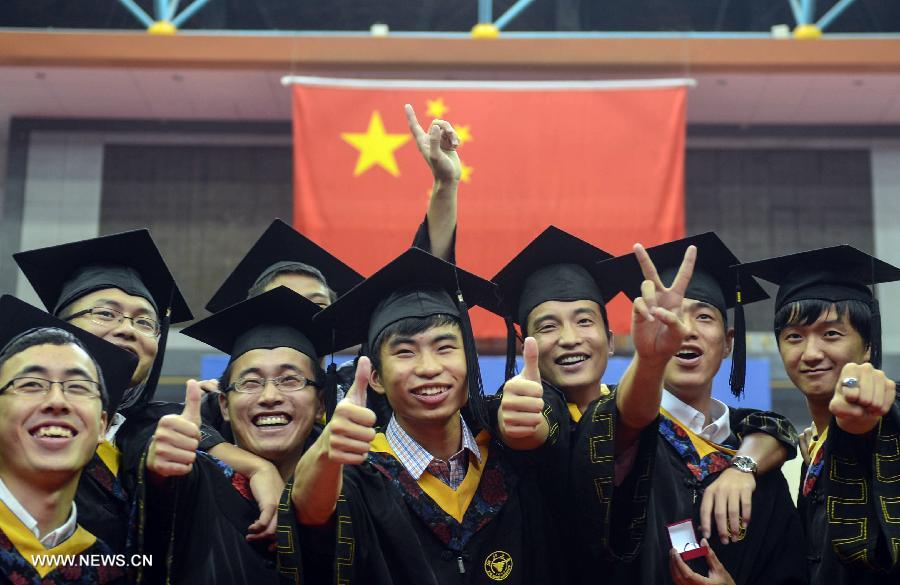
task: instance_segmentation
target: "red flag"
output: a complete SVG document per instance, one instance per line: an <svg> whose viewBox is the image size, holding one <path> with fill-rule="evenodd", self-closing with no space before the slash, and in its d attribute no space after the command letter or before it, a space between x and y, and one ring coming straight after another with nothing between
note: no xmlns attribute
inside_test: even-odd
<svg viewBox="0 0 900 585"><path fill-rule="evenodd" d="M408 247L425 213L433 179L408 130L402 106L412 104L424 129L434 117L449 120L460 135L463 176L459 189L457 255L458 265L488 278L551 223L613 254L627 253L636 241L648 246L684 237L684 167L686 90L684 82L448 83L319 80L298 78L294 90L295 189L294 226L364 274L370 274ZM629 304L617 299L609 308L613 332L629 330ZM473 319L480 337L502 337L502 322L482 314Z"/></svg>

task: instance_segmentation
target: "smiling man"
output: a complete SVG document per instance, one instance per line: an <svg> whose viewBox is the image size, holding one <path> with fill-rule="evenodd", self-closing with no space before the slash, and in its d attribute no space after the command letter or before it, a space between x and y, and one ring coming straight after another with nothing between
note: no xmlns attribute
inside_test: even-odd
<svg viewBox="0 0 900 585"><path fill-rule="evenodd" d="M352 332L352 341L365 341L368 357L360 358L353 385L319 438L298 464L292 499L300 525L299 540L323 542L327 579L353 583L425 585L504 582L509 584L564 582L560 556L556 554L542 500L533 478L517 473L504 449L485 430L485 416L477 358L467 313L469 303L496 311L494 285L414 248L390 263L316 317L342 331ZM365 407L365 386L385 395L394 413L386 427L376 433L374 412Z"/></svg>
<svg viewBox="0 0 900 585"><path fill-rule="evenodd" d="M54 315L134 354L138 360L119 410L110 412L109 428L86 477L79 487L77 501L82 505L84 525L99 535L117 552L125 552L134 481L140 457L160 416L181 411L180 405L152 401L162 365L169 325L193 319L188 306L149 231L145 229L132 231L13 254L14 258L45 305ZM208 429L211 438L208 449L252 477L259 473L257 494L270 493L268 499L263 497L260 530L274 529L274 512L281 489L274 471L262 461L226 444L214 429Z"/></svg>
<svg viewBox="0 0 900 585"><path fill-rule="evenodd" d="M107 413L114 410L137 362L132 355L10 296L3 296L0 300L0 441L3 445L0 455L0 581L11 583L61 583L90 584L120 582L125 571L111 562L111 550L108 545L80 525L80 511L74 500L82 470L89 464L105 432ZM64 559L65 555L96 555L107 555L107 566L92 566Z"/></svg>
<svg viewBox="0 0 900 585"><path fill-rule="evenodd" d="M183 413L161 418L146 454L146 471L139 491L143 540L147 553L165 555L171 546L176 552L159 572L142 575L143 582L239 584L246 583L279 583L279 566L271 539L249 539L244 535L259 513L250 492L252 481L198 449L200 434L200 400L202 393L197 382L189 380ZM226 353L231 357L220 381L223 392L219 399L224 418L232 424L237 446L273 464L279 471L283 482L289 480L310 436L314 421L321 417L323 376L318 364L319 355L330 348L331 333L311 323L318 307L293 291L280 287L207 317L182 331Z"/></svg>
<svg viewBox="0 0 900 585"><path fill-rule="evenodd" d="M608 262L608 269L618 273L628 296L643 295L648 279L660 285L672 277L687 246L697 246L697 262L680 304L682 337L673 356L661 362L662 387L659 425L647 518L647 532L637 561L612 567L626 582L647 584L672 583L680 577L670 571L668 525L689 519L703 530L705 538L713 535L708 517L713 511L719 538L712 539L711 547L735 584L804 583L804 577L799 520L779 468L794 445L796 435L785 418L770 413L732 408L711 397L713 379L727 356L733 356L732 391L739 395L743 388L743 347L733 354L734 337L746 334L728 327L728 309L765 299L767 295L751 277L740 278L729 267L738 261L716 235L710 232L647 249ZM744 486L726 497L707 498L725 479ZM659 274L641 267L649 261L659 269ZM739 296L733 292L738 281ZM636 348L642 343L636 336Z"/></svg>
<svg viewBox="0 0 900 585"><path fill-rule="evenodd" d="M881 358L881 327L878 303L868 286L900 280L900 269L847 245L832 247L739 265L740 272L755 275L779 285L775 306L774 331L786 373L806 399L812 422L810 441L801 445L804 457L803 476L798 502L806 538L810 582L824 585L885 583L900 572L899 531L893 506L900 495L897 485L896 442L900 427L900 407L897 402L895 383L879 370Z"/></svg>

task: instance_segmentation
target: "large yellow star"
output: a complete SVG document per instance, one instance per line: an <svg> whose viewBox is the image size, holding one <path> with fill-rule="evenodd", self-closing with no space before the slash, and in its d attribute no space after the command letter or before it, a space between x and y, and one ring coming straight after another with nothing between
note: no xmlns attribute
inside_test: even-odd
<svg viewBox="0 0 900 585"><path fill-rule="evenodd" d="M444 104L443 98L438 98L434 100L426 100L428 109L426 115L435 118L443 118L444 114L450 109Z"/></svg>
<svg viewBox="0 0 900 585"><path fill-rule="evenodd" d="M466 183L470 183L472 173L474 172L474 168L466 165L461 161L461 181Z"/></svg>
<svg viewBox="0 0 900 585"><path fill-rule="evenodd" d="M387 134L379 112L375 110L372 114L366 133L342 133L341 138L360 151L354 172L354 176L359 176L373 166L378 165L395 177L401 175L393 152L406 143L411 137L406 134Z"/></svg>
<svg viewBox="0 0 900 585"><path fill-rule="evenodd" d="M470 130L470 126L466 125L467 126L460 126L456 128L456 132L460 142L460 147L467 142L473 140Z"/></svg>

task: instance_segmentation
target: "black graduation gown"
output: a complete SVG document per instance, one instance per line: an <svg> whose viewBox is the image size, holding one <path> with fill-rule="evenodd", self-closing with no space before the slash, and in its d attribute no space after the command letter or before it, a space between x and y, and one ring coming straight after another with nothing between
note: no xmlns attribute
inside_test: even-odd
<svg viewBox="0 0 900 585"><path fill-rule="evenodd" d="M786 481L780 471L774 471L758 478L752 501L753 511L752 519L742 540L723 546L715 534L710 539L710 545L737 585L806 584L801 523L789 493ZM697 529L700 525L699 510L704 490L715 480L723 469L711 465L709 475L698 481L681 455L665 436L665 432L659 431L655 449L655 462L650 479L652 484L647 511L645 536L637 555L632 561L608 564L616 582L638 585L672 584L668 556L671 546L666 526L690 518ZM745 409L729 409L732 434L725 446L736 449L745 433L748 419L754 423L748 430L768 432L777 438L784 432L777 430L784 420L780 417L769 420L767 414Z"/></svg>
<svg viewBox="0 0 900 585"><path fill-rule="evenodd" d="M273 541L247 542L245 538L249 526L257 519L259 512L256 502L252 499L246 479L215 458L199 451L192 470L187 476L171 478L160 485L149 485L143 460L136 495L139 512L136 525L138 553L154 555L153 569L140 572L137 579L139 583L234 585L253 583L266 584L293 583L292 579L280 576Z"/></svg>
<svg viewBox="0 0 900 585"><path fill-rule="evenodd" d="M362 465L345 467L342 490L328 538L334 546L324 558L329 563L332 583L344 585L452 585L505 583L509 585L562 583L560 553L552 551L554 544L548 536L553 534L536 481L516 471L507 460L508 452L485 432L477 438L484 457L479 468L471 454L466 479L456 491L457 497L469 493L472 498L460 522L437 503L421 486L441 483L432 477L416 482L391 453L385 437L379 434L367 461ZM323 529L300 527L300 540L308 542L322 537ZM444 486L437 493L449 494L452 490Z"/></svg>
<svg viewBox="0 0 900 585"><path fill-rule="evenodd" d="M568 477L568 482L558 482L557 493L549 495L555 503L555 513L561 518L559 538L564 543L573 583L614 583L608 565L621 563L635 558L644 539L650 484L649 478L655 465L656 424L648 425L639 438L634 463L628 476L619 485L615 486L615 431L618 415L616 403L617 386L609 386L610 392L590 403L577 423L571 418L563 393L545 383L545 402L560 414L550 428L559 426L559 445L567 444L570 451L569 468L544 477Z"/></svg>
<svg viewBox="0 0 900 585"><path fill-rule="evenodd" d="M0 575L0 584L21 585L109 585L125 583L125 559L113 559L114 552L103 542L79 525L74 534L65 541L52 549L44 549L37 539L6 507L0 504ZM41 575L38 568L30 563L39 561L31 558L31 554L44 555L54 555L57 559L71 557L67 564L58 566ZM104 558L99 564L86 559L93 554ZM82 556L83 562L74 561L73 556Z"/></svg>
<svg viewBox="0 0 900 585"><path fill-rule="evenodd" d="M851 435L840 430L835 421L831 421L824 447L824 465L808 494L804 497L802 481L798 502L807 541L807 558L811 582L816 585L873 584L900 583L900 438L900 400L898 400L872 433L866 436ZM802 477L806 479L808 466L804 466Z"/></svg>
<svg viewBox="0 0 900 585"><path fill-rule="evenodd" d="M131 413L119 429L116 439L118 450L108 445L100 448L107 450L107 458L116 458L117 465L110 466L96 453L82 472L75 498L78 509L79 523L117 553L125 553L129 551L127 540L132 509L132 497L137 469L141 454L152 437L159 419L166 414L181 413L181 405L170 403L154 402L146 405L143 410Z"/></svg>

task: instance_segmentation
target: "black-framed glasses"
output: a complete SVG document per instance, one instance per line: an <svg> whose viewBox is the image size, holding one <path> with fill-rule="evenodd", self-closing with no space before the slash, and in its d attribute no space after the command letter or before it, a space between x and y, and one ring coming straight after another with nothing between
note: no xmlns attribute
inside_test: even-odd
<svg viewBox="0 0 900 585"><path fill-rule="evenodd" d="M135 331L142 335L149 337L154 337L158 335L160 331L160 324L155 320L146 316L141 316L133 317L126 315L120 311L107 307L93 307L69 315L65 320L69 321L82 316L88 316L93 323L106 327L116 326L126 320L131 321L132 327Z"/></svg>
<svg viewBox="0 0 900 585"><path fill-rule="evenodd" d="M240 393L249 394L257 394L262 392L268 382L272 382L279 391L286 393L296 392L308 387L316 387L317 383L300 375L290 374L271 378L249 377L243 378L230 385L228 388Z"/></svg>
<svg viewBox="0 0 900 585"><path fill-rule="evenodd" d="M78 379L68 380L50 380L38 377L28 376L21 376L13 379L0 389L0 394L9 390L16 395L36 398L46 396L54 384L61 384L63 393L69 398L79 400L97 399L101 397L99 382L92 380L82 380Z"/></svg>

